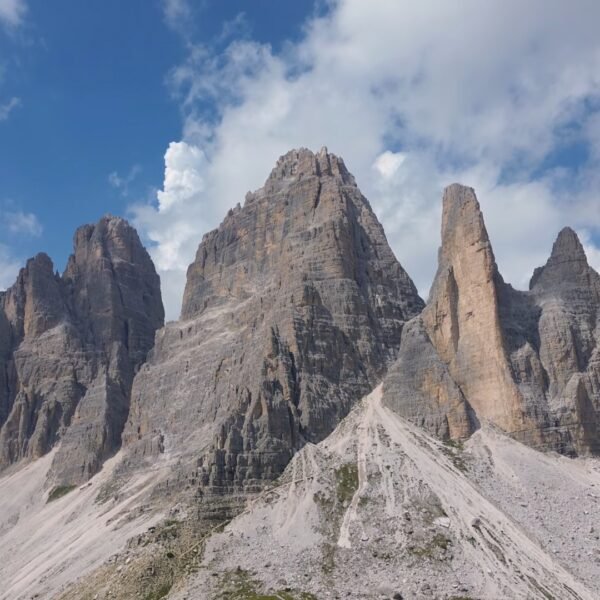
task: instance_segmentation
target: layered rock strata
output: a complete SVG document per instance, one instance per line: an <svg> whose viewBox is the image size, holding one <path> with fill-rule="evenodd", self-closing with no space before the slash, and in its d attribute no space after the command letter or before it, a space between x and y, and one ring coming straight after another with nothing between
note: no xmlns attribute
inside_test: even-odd
<svg viewBox="0 0 600 600"><path fill-rule="evenodd" d="M43 253L29 260L12 287L0 295L0 468L23 459L40 457L61 441L53 466L54 478L61 484L74 484L85 480L98 471L103 461L120 447L121 435L128 413L130 391L134 375L153 344L155 330L163 324L164 318L159 279L151 260L133 228L120 218L104 217L95 225L86 225L77 230L74 240L74 252L62 277L57 274L49 257Z"/></svg>
<svg viewBox="0 0 600 600"><path fill-rule="evenodd" d="M489 423L536 448L557 450L567 454L599 452L598 424L600 405L600 365L598 345L600 338L600 277L588 264L581 244L571 229L560 232L547 265L535 271L529 292L517 291L504 282L498 271L479 205L472 189L454 183L445 190L443 203L442 236L438 269L427 306L421 315L406 326L398 361L391 369L384 386L385 403L442 438L465 438L483 423Z"/></svg>
<svg viewBox="0 0 600 600"><path fill-rule="evenodd" d="M423 304L413 284L392 253L379 222L341 159L323 149L317 155L303 148L282 156L261 190L247 194L245 204L231 210L219 228L205 235L189 268L180 322L168 324L157 336L156 347L134 381L130 416L125 433L129 461L165 454L181 461L180 484L217 493L252 491L281 473L293 454L307 442L318 442L329 434L358 399L374 387L396 355L404 322L421 312Z"/></svg>

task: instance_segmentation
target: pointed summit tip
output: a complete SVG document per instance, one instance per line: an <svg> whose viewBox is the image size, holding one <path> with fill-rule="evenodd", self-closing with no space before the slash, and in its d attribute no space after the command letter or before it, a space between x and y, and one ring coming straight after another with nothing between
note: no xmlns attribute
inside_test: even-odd
<svg viewBox="0 0 600 600"><path fill-rule="evenodd" d="M477 242L488 242L488 237L479 203L473 188L457 183L453 183L445 188L443 196L442 229L442 247L452 246L456 248Z"/></svg>
<svg viewBox="0 0 600 600"><path fill-rule="evenodd" d="M536 268L530 281L530 289L552 289L558 284L562 285L577 279L582 273L586 273L589 267L584 249L576 232L571 227L564 227L559 233L553 245L551 254L546 264L542 267Z"/></svg>
<svg viewBox="0 0 600 600"><path fill-rule="evenodd" d="M583 247L576 232L571 227L564 227L559 233L553 246L552 251L551 258L557 259L576 260L587 260Z"/></svg>

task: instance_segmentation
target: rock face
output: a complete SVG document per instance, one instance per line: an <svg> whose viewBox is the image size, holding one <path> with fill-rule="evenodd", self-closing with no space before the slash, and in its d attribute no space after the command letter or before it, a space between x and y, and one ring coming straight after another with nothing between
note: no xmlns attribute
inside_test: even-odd
<svg viewBox="0 0 600 600"><path fill-rule="evenodd" d="M522 302L530 309L522 313L520 321L521 335L519 348L511 337L511 360L517 381L535 416L542 415L545 429L543 445L568 454L593 452L600 453L600 276L589 266L583 249L575 232L566 227L560 233L553 247L551 256L544 267L536 269L530 284L530 291ZM531 327L537 317L537 327Z"/></svg>
<svg viewBox="0 0 600 600"><path fill-rule="evenodd" d="M598 348L600 337L600 277L589 267L579 240L571 229L560 232L547 265L535 271L529 292L519 292L504 282L498 271L479 205L472 189L455 184L444 190L442 236L438 269L427 306L419 317L407 325L397 363L391 369L384 387L385 402L401 414L442 437L466 438L483 422L493 424L521 441L542 449L552 449L571 454L597 452L599 448L598 423L600 404L600 357Z"/></svg>
<svg viewBox="0 0 600 600"><path fill-rule="evenodd" d="M424 306L413 284L388 247L383 230L341 159L323 149L319 154L303 149L290 152L281 158L262 189L247 195L244 206L231 210L219 228L205 235L189 268L180 322L168 324L157 336L156 347L134 381L130 417L124 434L131 460L163 454L178 456L186 467L180 475L190 487L219 492L242 492L256 489L264 481L279 475L294 453L308 441L316 443L328 435L358 399L374 387L396 355L404 322L418 314Z"/></svg>
<svg viewBox="0 0 600 600"><path fill-rule="evenodd" d="M133 377L152 345L155 331L164 321L159 279L149 256L141 244L136 232L122 218L104 217L95 225L86 225L77 230L74 240L74 252L62 277L54 273L52 262L46 254L39 254L22 269L15 284L0 296L0 468L24 458L36 458L48 452L58 441L63 441L54 462L54 476L59 483L72 484L81 482L97 472L104 459L118 450L129 407L129 396Z"/></svg>

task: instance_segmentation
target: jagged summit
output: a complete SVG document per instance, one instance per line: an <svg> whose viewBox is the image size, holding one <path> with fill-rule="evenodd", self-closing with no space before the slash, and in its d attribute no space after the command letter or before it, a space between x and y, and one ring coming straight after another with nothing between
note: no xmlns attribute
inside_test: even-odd
<svg viewBox="0 0 600 600"><path fill-rule="evenodd" d="M420 332L404 338L398 366L393 367L389 384L385 389L386 400L399 411L425 420L436 434L461 438L473 432L481 421L493 422L507 431L520 430L527 426L518 404L518 392L508 365L500 321L497 288L500 279L478 201L472 188L454 184L444 190L441 236L442 243L439 253L439 264L427 305L411 330L416 328ZM419 403L411 401L418 392Z"/></svg>
<svg viewBox="0 0 600 600"><path fill-rule="evenodd" d="M565 227L559 233L553 245L552 251L546 265L535 270L530 282L530 289L539 291L543 288L570 285L589 275L591 269L588 263L585 251L576 232L569 227Z"/></svg>
<svg viewBox="0 0 600 600"><path fill-rule="evenodd" d="M342 160L323 148L317 155L308 149L292 150L280 158L263 188L247 194L245 206L230 210L220 227L207 234L198 248L195 261L189 266L181 313L182 319L189 319L212 305L221 303L232 297L242 299L253 293L256 278L271 280L288 279L296 285L301 280L342 278L349 279L358 278L360 286L365 284L374 264L379 260L394 266L399 305L411 312L422 302L413 303L418 296L411 280L394 258L383 231L367 200L360 192Z"/></svg>
<svg viewBox="0 0 600 600"><path fill-rule="evenodd" d="M13 343L18 344L22 339L37 336L58 323L63 318L64 310L64 302L60 292L60 280L56 276L51 258L46 253L39 253L28 260L17 276L15 284L0 295L0 300L5 316L11 324Z"/></svg>
<svg viewBox="0 0 600 600"><path fill-rule="evenodd" d="M321 177L323 176L338 177L343 184L356 186L355 179L348 171L342 158L328 152L327 148L323 147L317 154L306 148L294 149L279 158L265 184L267 188L274 186L279 182L285 182L290 180L313 176Z"/></svg>

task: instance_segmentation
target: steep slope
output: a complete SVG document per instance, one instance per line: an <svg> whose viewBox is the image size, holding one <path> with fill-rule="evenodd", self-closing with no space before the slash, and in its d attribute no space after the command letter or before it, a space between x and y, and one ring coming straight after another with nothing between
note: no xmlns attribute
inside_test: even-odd
<svg viewBox="0 0 600 600"><path fill-rule="evenodd" d="M105 217L95 225L87 225L77 230L74 240L74 252L62 277L55 273L50 258L42 253L30 260L20 273L15 284L0 296L0 469L23 459L37 459L62 441L55 459L52 479L58 484L69 485L82 482L98 471L103 461L119 448L129 405L129 395L134 375L153 343L155 330L162 325L164 319L159 280L151 260L133 229L121 218Z"/></svg>
<svg viewBox="0 0 600 600"><path fill-rule="evenodd" d="M600 441L598 425L600 406L600 311L599 276L588 264L576 234L567 228L561 232L546 266L535 271L530 292L519 292L504 282L498 271L479 205L472 189L455 184L444 190L442 236L438 269L427 306L421 315L406 326L397 363L392 367L384 385L384 402L400 414L441 437L457 439L468 437L483 423L494 424L517 439L540 449L552 449L569 454L598 452Z"/></svg>
<svg viewBox="0 0 600 600"><path fill-rule="evenodd" d="M191 494L256 492L264 482L279 476L294 453L308 441L317 442L330 433L358 399L373 388L395 358L404 322L419 313L423 305L413 284L388 247L383 230L341 159L323 149L317 155L303 148L282 156L261 190L247 195L244 206L231 210L219 228L205 235L189 270L180 322L168 324L158 335L155 348L134 382L130 417L125 432L128 466L169 451L181 457L181 468L173 478Z"/></svg>
<svg viewBox="0 0 600 600"><path fill-rule="evenodd" d="M48 502L48 492L45 485L47 474L56 455L56 449L13 472L4 472L0 477L0 600L55 599L58 595L60 588L86 576L90 571L106 562L132 538L145 532L165 516L161 512L143 511L149 489L168 476L168 465L159 463L132 478L128 485L119 491L119 496L99 502L98 494L103 484L109 480L120 457L112 457L105 462L101 471L91 478L89 482L58 499Z"/></svg>
<svg viewBox="0 0 600 600"><path fill-rule="evenodd" d="M367 397L319 446L309 445L296 455L275 487L263 494L221 532L212 536L204 550L203 567L188 586L171 595L172 599L246 597L242 592L294 598L318 598L327 597L428 599L432 598L533 599L594 599L593 587L586 587L538 545L533 535L543 529L532 520L533 534L528 535L466 475L473 468L487 485L485 466L490 467L485 452L460 452L439 442L383 406L380 387ZM577 463L579 477L573 480L573 494L584 492L600 485L598 461ZM567 474L571 469L555 457L550 459L532 451L524 460L533 471L541 461L547 472ZM512 484L510 473L494 473L496 485ZM556 494L561 506L570 503L564 489ZM583 524L589 517L575 515L570 525ZM494 433L479 434L478 449ZM599 570L589 571L592 586ZM519 443L505 439L507 445L517 447ZM589 563L588 557L572 562ZM559 534L554 542L558 546L562 540ZM562 531L566 540L571 531Z"/></svg>

